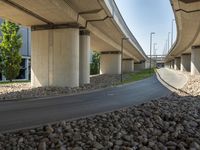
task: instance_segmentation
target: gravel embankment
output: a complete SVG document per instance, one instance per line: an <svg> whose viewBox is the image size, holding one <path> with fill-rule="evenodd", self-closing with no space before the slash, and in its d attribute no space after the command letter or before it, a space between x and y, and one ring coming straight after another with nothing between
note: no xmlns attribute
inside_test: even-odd
<svg viewBox="0 0 200 150"><path fill-rule="evenodd" d="M187 83L182 90L187 92L194 96L196 96L200 95L200 76L196 76L188 75L189 79Z"/></svg>
<svg viewBox="0 0 200 150"><path fill-rule="evenodd" d="M0 100L5 100L16 99L20 100L21 99L38 97L49 96L63 95L74 94L79 93L85 91L93 90L101 88L109 87L117 84L120 83L120 75L97 75L99 76L95 76L91 77L91 83L86 85L81 86L77 88L65 88L53 87L37 88L33 88L32 90L30 83L22 83L4 84L0 84Z"/></svg>
<svg viewBox="0 0 200 150"><path fill-rule="evenodd" d="M38 128L10 133L0 135L0 149L4 150L13 149L36 149L43 150L47 149L74 150L91 149L95 150L100 149L112 149L119 150L117 149L132 150L136 149L149 150L158 150L156 149L165 150L169 149L172 150L178 149L185 150L183 149L200 150L200 102L198 98L192 97L182 97L174 94L169 97L162 98L154 101L130 108L120 110L105 114L73 121L63 121L59 123Z"/></svg>

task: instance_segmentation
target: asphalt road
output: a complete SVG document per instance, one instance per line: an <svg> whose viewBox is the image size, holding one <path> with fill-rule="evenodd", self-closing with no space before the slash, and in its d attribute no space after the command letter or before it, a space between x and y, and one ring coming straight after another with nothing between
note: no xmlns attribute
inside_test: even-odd
<svg viewBox="0 0 200 150"><path fill-rule="evenodd" d="M0 103L0 132L3 132L18 129L31 127L49 123L62 120L66 120L104 112L113 110L133 105L137 105L150 100L170 94L170 91L166 88L159 82L155 76L153 77L133 83L128 85L112 88L102 90L90 93L77 95L73 96L65 96L61 97L49 98L38 100L21 101L15 102L10 102Z"/></svg>

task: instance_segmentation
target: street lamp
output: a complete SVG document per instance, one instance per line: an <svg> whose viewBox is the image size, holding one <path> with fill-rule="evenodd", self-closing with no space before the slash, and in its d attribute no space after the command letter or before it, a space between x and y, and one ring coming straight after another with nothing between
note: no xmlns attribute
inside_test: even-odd
<svg viewBox="0 0 200 150"><path fill-rule="evenodd" d="M170 36L171 32L168 32L168 52L170 49Z"/></svg>
<svg viewBox="0 0 200 150"><path fill-rule="evenodd" d="M157 51L156 47L157 43L154 43L153 46L153 55L156 55L156 49Z"/></svg>
<svg viewBox="0 0 200 150"><path fill-rule="evenodd" d="M165 45L165 52L167 55L168 51L168 40L166 40Z"/></svg>
<svg viewBox="0 0 200 150"><path fill-rule="evenodd" d="M173 35L174 30L173 26L174 28L174 23L175 19L172 19L172 25L171 38L171 47L173 44Z"/></svg>
<svg viewBox="0 0 200 150"><path fill-rule="evenodd" d="M154 45L153 48L153 55L155 56L153 56L155 63L156 67L157 65L157 58L156 51L157 51L156 47L157 43L152 44Z"/></svg>
<svg viewBox="0 0 200 150"><path fill-rule="evenodd" d="M155 35L155 32L151 32L150 35L150 66L149 70L150 68L150 74L151 72L151 58L152 46L152 38L154 33Z"/></svg>
<svg viewBox="0 0 200 150"><path fill-rule="evenodd" d="M123 56L124 42L125 40L129 40L130 39L126 37L122 37L124 38L121 38L121 84L123 81Z"/></svg>

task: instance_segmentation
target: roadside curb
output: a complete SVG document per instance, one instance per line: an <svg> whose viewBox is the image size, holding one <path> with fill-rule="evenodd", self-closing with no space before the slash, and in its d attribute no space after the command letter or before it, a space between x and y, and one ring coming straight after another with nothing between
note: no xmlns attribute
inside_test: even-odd
<svg viewBox="0 0 200 150"><path fill-rule="evenodd" d="M157 78L161 83L162 84L166 87L167 88L172 91L177 91L182 92L188 95L192 95L187 92L181 89L177 88L170 84L162 78L158 71L157 70L156 68L155 70ZM163 83L164 83L165 84L163 84Z"/></svg>

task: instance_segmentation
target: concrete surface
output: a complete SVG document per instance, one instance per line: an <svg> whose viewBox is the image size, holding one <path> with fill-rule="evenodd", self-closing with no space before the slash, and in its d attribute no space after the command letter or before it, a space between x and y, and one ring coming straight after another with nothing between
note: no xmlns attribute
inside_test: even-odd
<svg viewBox="0 0 200 150"><path fill-rule="evenodd" d="M124 59L123 62L123 67L122 65L123 69L122 67L124 73L127 73L135 71L134 70L134 60L132 60L126 59L128 60Z"/></svg>
<svg viewBox="0 0 200 150"><path fill-rule="evenodd" d="M81 30L83 31L80 31L80 41L79 56L80 60L79 58L79 79L80 85L85 84L89 84L90 82L90 76L89 78L90 74L90 35L89 31L85 30Z"/></svg>
<svg viewBox="0 0 200 150"><path fill-rule="evenodd" d="M190 72L191 68L191 54L185 54L181 55L181 71Z"/></svg>
<svg viewBox="0 0 200 150"><path fill-rule="evenodd" d="M177 37L176 41L173 46L169 53L166 57L166 61L170 61L172 59L176 57L178 57L182 54L187 53L191 53L191 47L194 45L199 45L200 36L199 32L200 26L200 11L198 11L200 8L200 1L198 0L193 1L191 0L185 0L187 1L181 0L171 0L173 11L174 11L177 28Z"/></svg>
<svg viewBox="0 0 200 150"><path fill-rule="evenodd" d="M146 69L146 67L145 62L140 62L142 63L136 63L134 64L134 68L137 72L138 71Z"/></svg>
<svg viewBox="0 0 200 150"><path fill-rule="evenodd" d="M193 48L191 54L191 74L194 75L200 75L200 47L198 48Z"/></svg>
<svg viewBox="0 0 200 150"><path fill-rule="evenodd" d="M183 73L173 70L165 68L160 68L162 69L157 69L157 71L162 79L170 85L176 88L176 89L180 89L184 87L184 86L187 82L188 80L186 76L184 75L183 74Z"/></svg>
<svg viewBox="0 0 200 150"><path fill-rule="evenodd" d="M39 27L39 30L54 29L66 28L75 27L85 28L91 32L91 49L99 52L106 51L119 51L121 48L121 37L128 37L130 42L124 42L124 56L134 58L137 62L146 60L147 57L142 48L137 41L133 35L130 31L121 15L117 6L114 0L97 0L58 0L54 1L46 0L29 0L27 1L19 0L9 1L5 0L0 2L0 17L14 22L24 26L32 27L33 30L37 30ZM112 17L112 19L109 18Z"/></svg>
<svg viewBox="0 0 200 150"><path fill-rule="evenodd" d="M121 74L121 54L119 53L114 54L110 53L106 54L101 54L100 59L100 73L103 74Z"/></svg>
<svg viewBox="0 0 200 150"><path fill-rule="evenodd" d="M181 58L180 57L176 57L175 59L174 68L176 70L180 70L181 66Z"/></svg>
<svg viewBox="0 0 200 150"><path fill-rule="evenodd" d="M171 63L171 68L174 69L175 69L175 65L174 67L175 63L175 60L172 60Z"/></svg>
<svg viewBox="0 0 200 150"><path fill-rule="evenodd" d="M71 87L75 87L79 86L79 29L74 29L71 28L67 29L56 29L52 30L32 31L32 41L31 48L32 46L31 63L31 83L33 87L50 86Z"/></svg>
<svg viewBox="0 0 200 150"><path fill-rule="evenodd" d="M16 102L8 102L0 104L0 132L22 128L30 127L57 121L71 119L85 116L109 111L133 105L135 105L170 94L171 92L165 87L157 80L156 76L123 86L113 88L105 89L100 91L84 94L72 96L67 96L37 100L24 101Z"/></svg>

